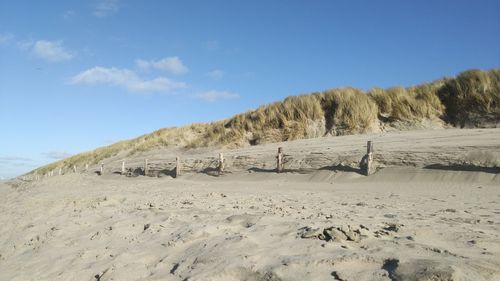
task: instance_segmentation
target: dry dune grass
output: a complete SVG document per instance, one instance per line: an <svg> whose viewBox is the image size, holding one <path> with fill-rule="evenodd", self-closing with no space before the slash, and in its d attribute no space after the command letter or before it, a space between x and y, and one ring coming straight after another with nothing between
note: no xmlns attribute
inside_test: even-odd
<svg viewBox="0 0 500 281"><path fill-rule="evenodd" d="M444 85L439 91L439 95L446 109L446 114L445 119L453 125L464 127L467 123L472 122L474 126L484 121L489 121L498 122L498 117L500 114L500 69L497 69L489 71L471 70L463 72L453 79L446 79Z"/></svg>
<svg viewBox="0 0 500 281"><path fill-rule="evenodd" d="M369 95L377 104L381 115L388 118L389 121L404 121L419 120L425 118L439 118L443 113L444 108L435 91L424 87L406 88L396 87L385 90L377 88L370 90Z"/></svg>
<svg viewBox="0 0 500 281"><path fill-rule="evenodd" d="M75 165L81 168L82 167L87 164L91 165L96 164L103 160L123 152L130 154L138 153L152 149L162 147L184 145L188 144L190 140L198 138L206 128L206 124L194 124L180 128L167 128L161 129L149 134L147 134L131 140L122 141L111 145L99 148L72 156L60 161L52 163L34 171L44 174L50 171L61 168L66 169L70 169Z"/></svg>
<svg viewBox="0 0 500 281"><path fill-rule="evenodd" d="M343 89L338 89L330 90L320 94L322 106L324 110L327 131L335 135L346 134L364 133L370 130L377 120L377 115L378 109L377 105L369 96L357 89L351 88L347 88Z"/></svg>
<svg viewBox="0 0 500 281"><path fill-rule="evenodd" d="M173 146L191 148L216 146L233 147L316 137L327 134L336 135L355 134L379 130L381 124L388 126L396 122L406 122L409 128L416 122L426 119L442 120L456 126L463 126L468 122L472 122L472 126L479 127L487 122L498 124L500 119L500 69L486 71L472 70L461 73L455 78L446 78L425 84L407 88L398 87L387 89L374 88L367 93L354 88L333 89L318 93L288 97L284 101L272 103L222 121L194 124L179 128L169 128L161 129L134 139L120 142L88 152L82 153L38 169L37 172L44 173L60 167L69 168L75 165L80 167L86 164L93 164L120 153L134 154L156 148Z"/></svg>

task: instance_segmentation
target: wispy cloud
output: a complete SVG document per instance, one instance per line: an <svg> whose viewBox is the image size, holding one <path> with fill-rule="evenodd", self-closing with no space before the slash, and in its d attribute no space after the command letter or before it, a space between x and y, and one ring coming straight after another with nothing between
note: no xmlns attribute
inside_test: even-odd
<svg viewBox="0 0 500 281"><path fill-rule="evenodd" d="M102 18L105 17L115 14L120 9L120 5L119 0L98 0L94 7L93 14L94 16Z"/></svg>
<svg viewBox="0 0 500 281"><path fill-rule="evenodd" d="M171 80L165 77L159 77L152 79L144 79L139 77L134 71L127 69L121 69L112 67L108 68L97 66L84 71L72 77L70 81L71 84L78 84L91 85L104 84L122 87L131 92L141 92L145 93L150 92L169 92L186 87L186 83Z"/></svg>
<svg viewBox="0 0 500 281"><path fill-rule="evenodd" d="M31 49L34 43L33 41L19 41L16 43L18 48L24 51Z"/></svg>
<svg viewBox="0 0 500 281"><path fill-rule="evenodd" d="M209 41L205 41L203 44L206 49L212 51L218 50L220 47L220 42L217 40L207 40Z"/></svg>
<svg viewBox="0 0 500 281"><path fill-rule="evenodd" d="M14 38L14 34L9 32L10 33L1 33L0 36L0 45L7 44L11 43L12 42Z"/></svg>
<svg viewBox="0 0 500 281"><path fill-rule="evenodd" d="M240 97L239 94L231 92L225 91L210 90L202 93L197 94L196 97L209 102L213 102L222 99L235 99Z"/></svg>
<svg viewBox="0 0 500 281"><path fill-rule="evenodd" d="M189 70L182 62L179 57L169 57L158 60L152 60L136 59L136 65L141 69L145 69L154 68L160 70L166 71L177 75L187 73Z"/></svg>
<svg viewBox="0 0 500 281"><path fill-rule="evenodd" d="M2 156L4 157L0 157L0 162L2 163L14 161L23 162L28 162L32 161L32 159L24 157L10 156Z"/></svg>
<svg viewBox="0 0 500 281"><path fill-rule="evenodd" d="M224 72L224 71L217 69L214 70L206 73L206 77L207 76L215 80L219 80L223 78L225 73Z"/></svg>
<svg viewBox="0 0 500 281"><path fill-rule="evenodd" d="M44 153L43 154L44 156L52 159L56 159L57 160L66 158L70 156L71 156L71 154L67 152L63 151L52 151Z"/></svg>
<svg viewBox="0 0 500 281"><path fill-rule="evenodd" d="M47 61L52 62L60 62L70 60L75 56L64 48L61 41L55 41L39 40L34 43L29 42L19 43L22 49L27 49L31 48L32 53L36 56Z"/></svg>
<svg viewBox="0 0 500 281"><path fill-rule="evenodd" d="M75 16L75 11L71 10L66 10L62 15L63 18L65 19L69 19Z"/></svg>
<svg viewBox="0 0 500 281"><path fill-rule="evenodd" d="M4 157L0 157L0 166L8 167L9 166L17 166L15 167L24 166L31 166L35 165L31 162L34 161L30 158L21 157L13 156L2 156Z"/></svg>

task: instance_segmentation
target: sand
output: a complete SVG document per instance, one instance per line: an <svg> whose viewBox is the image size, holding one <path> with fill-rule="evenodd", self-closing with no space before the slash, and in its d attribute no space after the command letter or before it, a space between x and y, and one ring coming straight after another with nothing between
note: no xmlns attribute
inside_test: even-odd
<svg viewBox="0 0 500 281"><path fill-rule="evenodd" d="M39 181L13 186L0 183L0 280L500 280L500 175L490 171L455 171L408 166L387 165L376 173L367 177L353 171L341 171L329 169L279 174L262 171L234 171L220 177L199 173L188 173L176 179L167 176L159 178L141 176L130 178L110 173L100 176L90 173L81 173L45 178ZM499 140L476 136L487 150L499 146ZM439 149L446 154L462 144L450 141ZM428 139L428 151L438 151L439 142ZM414 150L425 151L425 143L419 142ZM396 152L409 142L399 145L395 144L390 148ZM305 150L303 140L295 148ZM498 130L494 130L485 135L498 134Z"/></svg>
<svg viewBox="0 0 500 281"><path fill-rule="evenodd" d="M496 129L461 129L398 131L373 134L327 137L253 146L236 149L226 149L208 148L189 150L172 147L133 154L126 152L103 161L105 173L120 172L122 161L126 161L126 168L143 168L144 159L148 158L151 169L166 172L160 175L166 175L175 167L175 157L180 155L183 165L183 170L189 172L208 173L216 167L219 152L224 153L228 172L245 172L249 170L259 172L274 172L276 165L276 153L278 147L283 147L286 158L285 168L292 171L341 170L353 170L345 168L356 168L366 152L366 144L368 140L373 141L375 153L374 157L379 167L400 167L437 168L449 169L457 166L473 164L482 167L489 167L496 166L495 172L500 173L500 128ZM100 165L90 166L92 172L100 170ZM72 166L64 172L72 173ZM84 165L80 165L77 170L82 171Z"/></svg>

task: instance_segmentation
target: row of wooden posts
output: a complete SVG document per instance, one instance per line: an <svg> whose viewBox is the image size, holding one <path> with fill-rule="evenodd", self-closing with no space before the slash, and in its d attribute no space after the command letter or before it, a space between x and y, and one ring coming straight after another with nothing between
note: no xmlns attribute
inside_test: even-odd
<svg viewBox="0 0 500 281"><path fill-rule="evenodd" d="M366 175L373 173L373 145L372 141L367 141L367 151L366 155L362 159L360 165L360 171ZM282 147L279 147L276 157L277 161L276 166L276 172L281 173L285 171L284 166L285 159L285 155ZM219 153L217 169L218 174L220 175L224 173L225 164L224 157L223 153ZM174 173L174 177L177 177L181 175L181 164L180 157L176 157L176 164ZM144 175L149 175L148 159L144 159ZM122 176L126 174L125 161L122 161L121 172ZM100 174L102 175L104 171L104 165L105 164L101 163Z"/></svg>
<svg viewBox="0 0 500 281"><path fill-rule="evenodd" d="M360 172L366 175L368 175L374 172L373 161L373 142L368 140L367 145L367 152L362 159L360 163ZM281 173L285 171L284 165L285 161L285 156L283 148L279 146L276 158L276 172ZM223 153L219 153L217 169L218 174L220 175L224 173L225 166L225 162ZM174 177L180 177L182 168L180 157L176 157L176 164L174 172ZM144 159L144 175L149 175L149 170L148 159ZM125 165L125 161L122 161L121 170L121 174L124 175L127 173ZM98 175L103 175L104 171L104 163L101 163ZM53 176L55 171L50 171L50 172L44 176ZM60 175L64 174L62 168L59 168L58 173ZM73 172L76 173L78 168L73 164ZM86 164L85 167L85 171L88 171L90 165ZM35 174L35 179L39 179L39 176Z"/></svg>

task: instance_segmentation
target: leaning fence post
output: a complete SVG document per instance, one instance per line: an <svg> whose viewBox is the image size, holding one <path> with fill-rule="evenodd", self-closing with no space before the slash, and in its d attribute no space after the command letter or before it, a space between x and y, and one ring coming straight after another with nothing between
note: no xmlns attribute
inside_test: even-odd
<svg viewBox="0 0 500 281"><path fill-rule="evenodd" d="M224 158L223 153L219 153L219 158L218 171L219 175L223 173L224 169Z"/></svg>
<svg viewBox="0 0 500 281"><path fill-rule="evenodd" d="M144 175L147 176L148 174L148 159L145 159L144 162Z"/></svg>
<svg viewBox="0 0 500 281"><path fill-rule="evenodd" d="M281 147L278 148L277 161L277 172L279 173L283 172L284 165L283 164L284 157L283 156L283 148Z"/></svg>
<svg viewBox="0 0 500 281"><path fill-rule="evenodd" d="M125 161L122 161L121 172L122 175L126 174L125 173Z"/></svg>
<svg viewBox="0 0 500 281"><path fill-rule="evenodd" d="M180 157L177 156L176 159L175 175L176 178L180 176L181 174L181 166Z"/></svg>

